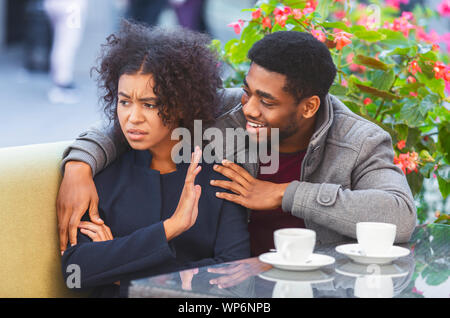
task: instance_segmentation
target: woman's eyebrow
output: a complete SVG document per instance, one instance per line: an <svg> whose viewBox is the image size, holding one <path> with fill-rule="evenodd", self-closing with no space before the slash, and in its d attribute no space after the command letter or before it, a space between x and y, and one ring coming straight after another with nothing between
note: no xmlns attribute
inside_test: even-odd
<svg viewBox="0 0 450 318"><path fill-rule="evenodd" d="M158 99L154 97L143 97L145 98L140 98L139 101L144 102L156 102ZM122 96L128 99L131 99L131 97L126 94L122 92L119 92L118 95Z"/></svg>
<svg viewBox="0 0 450 318"><path fill-rule="evenodd" d="M158 99L154 97L145 97L147 98L142 98L138 100L141 102L154 102L158 101Z"/></svg>
<svg viewBox="0 0 450 318"><path fill-rule="evenodd" d="M126 98L130 99L131 97L122 92L120 92L117 94Z"/></svg>

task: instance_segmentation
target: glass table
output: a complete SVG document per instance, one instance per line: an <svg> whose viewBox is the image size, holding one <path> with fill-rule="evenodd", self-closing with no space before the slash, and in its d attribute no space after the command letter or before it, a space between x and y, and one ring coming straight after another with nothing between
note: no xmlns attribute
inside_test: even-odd
<svg viewBox="0 0 450 318"><path fill-rule="evenodd" d="M450 298L450 226L437 224L429 224L416 228L410 242L399 246L408 248L411 253L388 264L382 265L357 263L336 251L336 246L348 243L355 243L355 241L340 242L340 244L316 246L314 253L330 255L335 258L335 263L317 270L305 272L280 270L262 262L257 258L253 258L146 278L132 281L129 290L129 297L134 298L308 298L379 298Z"/></svg>

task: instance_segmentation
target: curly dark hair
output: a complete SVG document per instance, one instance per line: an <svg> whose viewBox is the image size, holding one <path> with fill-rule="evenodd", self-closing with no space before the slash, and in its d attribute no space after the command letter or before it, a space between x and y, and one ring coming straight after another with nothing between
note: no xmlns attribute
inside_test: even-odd
<svg viewBox="0 0 450 318"><path fill-rule="evenodd" d="M337 70L327 46L308 33L295 31L279 31L265 36L264 38L254 44L248 54L249 60L270 71L279 73L285 75L287 79L285 90L293 96L299 103L302 99L316 95L320 98L322 104L335 78Z"/></svg>
<svg viewBox="0 0 450 318"><path fill-rule="evenodd" d="M119 126L117 117L118 87L119 78L124 74L152 74L154 81L154 92L158 99L156 105L163 123L175 127L186 127L193 133L194 120L202 120L204 127L214 122L217 111L219 105L217 91L223 85L220 77L217 57L209 47L210 39L206 35L180 28L171 30L148 26L129 21L123 20L119 31L109 36L106 43L102 45L102 49L99 59L99 66L92 69L98 73L97 81L100 89L104 112L109 119L115 123L116 133Z"/></svg>

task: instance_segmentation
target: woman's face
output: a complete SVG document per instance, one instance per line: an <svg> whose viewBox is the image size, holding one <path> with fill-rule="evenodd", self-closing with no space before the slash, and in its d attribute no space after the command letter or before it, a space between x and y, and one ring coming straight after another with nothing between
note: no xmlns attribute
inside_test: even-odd
<svg viewBox="0 0 450 318"><path fill-rule="evenodd" d="M138 150L148 150L157 149L162 145L170 143L171 131L170 127L164 125L162 120L158 114L158 109L156 105L157 98L153 91L154 82L152 74L135 74L131 75L125 74L120 77L118 85L118 99L117 112L120 125L123 133L132 148Z"/></svg>

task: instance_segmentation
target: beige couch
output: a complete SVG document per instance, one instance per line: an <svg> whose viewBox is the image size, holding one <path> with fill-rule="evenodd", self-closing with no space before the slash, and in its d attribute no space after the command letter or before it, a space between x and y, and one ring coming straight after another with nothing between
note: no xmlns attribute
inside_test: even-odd
<svg viewBox="0 0 450 318"><path fill-rule="evenodd" d="M63 297L86 296L83 294L75 293L68 290L64 283L61 271L59 246L55 202L61 178L60 165L63 150L70 142L55 143L9 148L0 148L0 283L0 297Z"/></svg>

